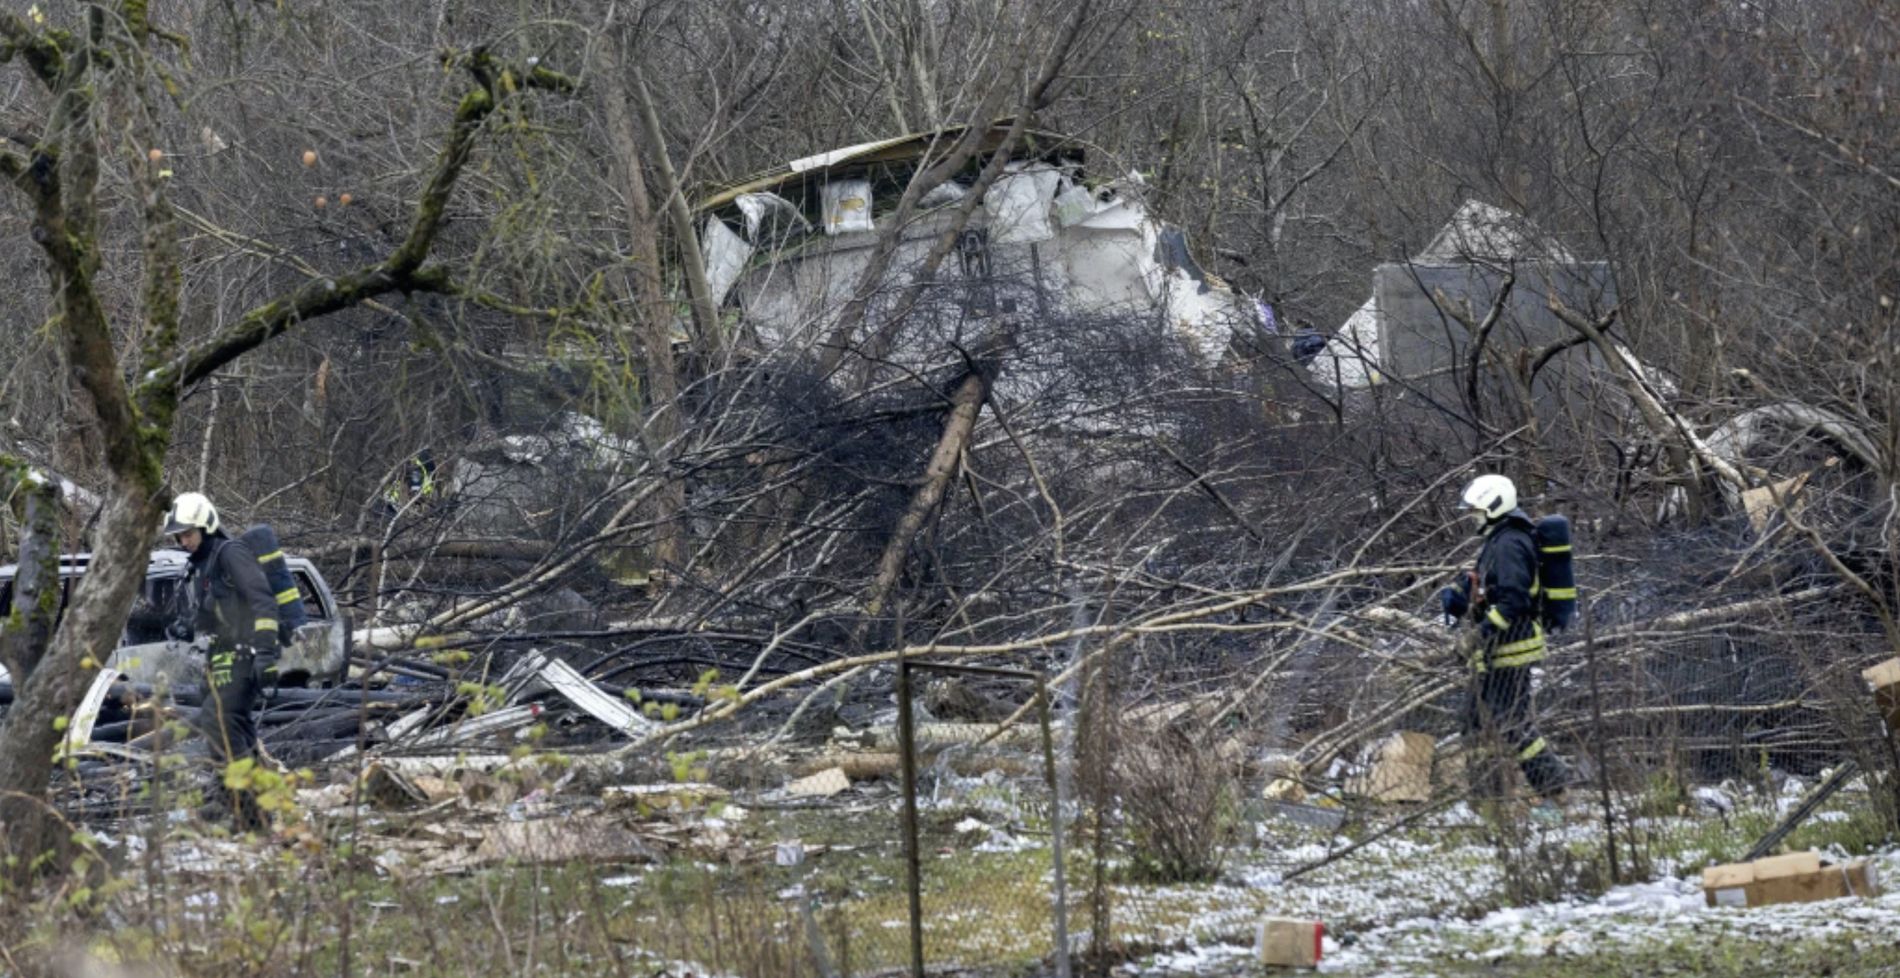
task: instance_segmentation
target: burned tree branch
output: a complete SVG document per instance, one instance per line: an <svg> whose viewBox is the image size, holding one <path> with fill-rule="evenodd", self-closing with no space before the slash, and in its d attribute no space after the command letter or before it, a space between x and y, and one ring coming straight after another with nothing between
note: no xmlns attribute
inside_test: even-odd
<svg viewBox="0 0 1900 978"><path fill-rule="evenodd" d="M924 473L923 482L890 537L877 564L877 572L865 602L866 612L872 616L879 615L901 572L912 541L942 499L973 428L980 409L987 395L989 382L983 370L977 369L965 376L952 396L943 431Z"/></svg>

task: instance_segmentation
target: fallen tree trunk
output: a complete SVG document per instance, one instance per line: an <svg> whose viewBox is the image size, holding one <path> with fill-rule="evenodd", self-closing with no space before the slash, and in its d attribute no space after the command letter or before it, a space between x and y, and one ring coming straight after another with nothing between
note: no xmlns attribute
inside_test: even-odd
<svg viewBox="0 0 1900 978"><path fill-rule="evenodd" d="M943 431L924 473L924 480L890 537L877 564L878 570L865 604L867 614L874 617L880 613L901 572L913 539L943 498L946 488L957 469L989 387L985 370L973 368L961 381L951 398L950 409Z"/></svg>

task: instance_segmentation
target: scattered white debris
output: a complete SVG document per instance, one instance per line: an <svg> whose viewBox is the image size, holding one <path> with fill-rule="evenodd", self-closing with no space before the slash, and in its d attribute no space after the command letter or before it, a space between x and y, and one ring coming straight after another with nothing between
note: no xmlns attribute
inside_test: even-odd
<svg viewBox="0 0 1900 978"><path fill-rule="evenodd" d="M828 797L841 793L850 787L849 778L841 767L833 767L801 779L794 780L786 785L786 794L791 797Z"/></svg>
<svg viewBox="0 0 1900 978"><path fill-rule="evenodd" d="M1012 835L999 829L992 829L987 840L974 847L974 851L986 853L1017 852L1040 847L1041 843Z"/></svg>
<svg viewBox="0 0 1900 978"><path fill-rule="evenodd" d="M1700 807L1711 812L1725 817L1731 815L1736 807L1736 801L1720 788L1712 786L1700 786L1693 789L1692 796Z"/></svg>

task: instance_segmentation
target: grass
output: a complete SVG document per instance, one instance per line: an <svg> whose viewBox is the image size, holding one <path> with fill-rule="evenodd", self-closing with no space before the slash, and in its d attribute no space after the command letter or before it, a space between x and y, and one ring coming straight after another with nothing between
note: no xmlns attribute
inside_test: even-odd
<svg viewBox="0 0 1900 978"><path fill-rule="evenodd" d="M1664 864L1678 874L1695 873L1705 866L1741 860L1751 845L1774 828L1782 816L1766 806L1741 807L1727 820L1709 817L1659 817L1641 820L1636 833L1640 852L1652 862ZM1781 851L1838 850L1851 855L1863 854L1890 840L1879 814L1862 798L1838 798L1797 827L1780 845ZM1620 828L1618 841L1626 841Z"/></svg>
<svg viewBox="0 0 1900 978"><path fill-rule="evenodd" d="M1900 975L1900 938L1895 935L1836 936L1822 939L1777 941L1768 940L1707 943L1688 941L1642 947L1605 949L1593 954L1516 958L1494 961L1446 961L1418 973L1454 978L1489 976L1507 978L1595 978L1614 974L1627 978L1756 978L1763 975L1830 976L1834 978L1893 978Z"/></svg>
<svg viewBox="0 0 1900 978"><path fill-rule="evenodd" d="M819 976L810 948L814 930L836 970L852 975L900 969L908 962L904 865L894 812L882 805L856 810L757 811L737 824L749 840L737 859L682 851L657 866L499 866L451 875L399 878L379 873L370 857L334 840L269 851L262 867L242 874L146 876L138 859L92 872L84 894L73 884L0 909L0 946L17 959L77 946L112 960L166 962L160 973L276 975L344 972L425 976L534 971L629 978L688 972L766 978ZM1112 873L1113 943L1126 953L1197 942L1243 942L1261 913L1295 911L1334 892L1372 895L1369 905L1322 913L1342 936L1404 915L1471 916L1495 905L1482 891L1417 892L1420 873L1478 878L1494 856L1475 827L1420 827L1394 835L1412 846L1365 852L1315 873L1299 891L1218 883L1147 887ZM967 816L1001 827L996 797L974 806L929 811L923 825L924 942L927 960L986 975L1037 971L1051 940L1048 849L974 852L986 835L955 830ZM1471 962L1454 953L1431 965L1449 975L1751 974L1750 961L1779 962L1784 974L1900 975L1900 939L1850 943L1831 941L1662 944L1591 955ZM1653 846L1688 870L1696 859L1726 858L1766 828L1770 814L1746 810L1731 820L1656 817L1646 822ZM1844 798L1841 816L1808 822L1791 840L1792 845L1864 851L1883 838L1874 814ZM1087 847L1074 845L1070 853L1071 935L1084 935L1089 925ZM791 868L774 865L770 843L794 838L832 850ZM1299 837L1291 832L1261 852L1233 854L1238 871L1285 866L1268 858ZM809 921L794 885L814 896ZM1033 838L1034 815L1014 833Z"/></svg>

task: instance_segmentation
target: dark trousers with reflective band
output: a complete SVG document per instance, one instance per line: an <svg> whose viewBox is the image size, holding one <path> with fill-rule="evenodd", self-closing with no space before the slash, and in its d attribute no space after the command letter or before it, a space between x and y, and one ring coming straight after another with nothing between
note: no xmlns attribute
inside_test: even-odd
<svg viewBox="0 0 1900 978"><path fill-rule="evenodd" d="M1528 667L1495 666L1472 676L1473 694L1468 705L1465 728L1467 736L1484 735L1486 740L1494 739L1504 749L1512 753L1533 790L1544 796L1562 789L1568 777L1564 764L1537 730L1533 715L1531 671ZM1481 786L1496 779L1485 779L1478 782Z"/></svg>
<svg viewBox="0 0 1900 978"><path fill-rule="evenodd" d="M254 713L261 690L254 655L251 650L214 649L209 655L207 666L207 691L197 715L196 724L210 742L212 759L223 764L253 755L257 739Z"/></svg>

